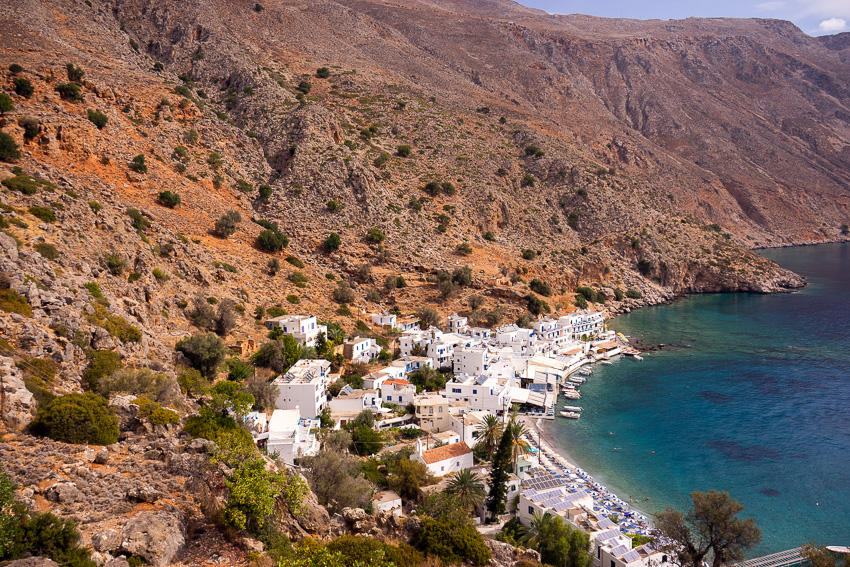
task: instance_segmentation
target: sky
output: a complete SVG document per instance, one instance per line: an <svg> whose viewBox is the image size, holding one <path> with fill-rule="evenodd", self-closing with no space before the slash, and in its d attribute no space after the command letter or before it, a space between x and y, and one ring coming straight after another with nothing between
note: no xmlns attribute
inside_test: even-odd
<svg viewBox="0 0 850 567"><path fill-rule="evenodd" d="M580 13L605 17L648 19L681 19L693 16L710 17L777 18L791 21L809 35L822 35L850 31L850 0L517 0L521 4L556 14Z"/></svg>

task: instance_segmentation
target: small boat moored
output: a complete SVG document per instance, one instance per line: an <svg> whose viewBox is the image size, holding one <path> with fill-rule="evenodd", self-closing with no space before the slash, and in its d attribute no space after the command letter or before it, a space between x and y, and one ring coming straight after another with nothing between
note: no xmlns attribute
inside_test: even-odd
<svg viewBox="0 0 850 567"><path fill-rule="evenodd" d="M576 419L580 418L580 414L575 412L569 412L563 411L559 414L563 417L572 419Z"/></svg>
<svg viewBox="0 0 850 567"><path fill-rule="evenodd" d="M575 412L579 412L583 410L583 408L579 406L565 406L562 408L566 411Z"/></svg>

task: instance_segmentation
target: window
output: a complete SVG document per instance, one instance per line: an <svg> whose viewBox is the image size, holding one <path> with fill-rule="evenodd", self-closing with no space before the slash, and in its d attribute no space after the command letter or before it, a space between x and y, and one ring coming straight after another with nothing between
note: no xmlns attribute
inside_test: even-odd
<svg viewBox="0 0 850 567"><path fill-rule="evenodd" d="M610 562L610 567L615 567L615 562L616 561L612 560Z"/></svg>
<svg viewBox="0 0 850 567"><path fill-rule="evenodd" d="M438 413L443 413L443 408L441 405L438 409Z"/></svg>
<svg viewBox="0 0 850 567"><path fill-rule="evenodd" d="M473 394L476 395L477 393L477 389L473 389Z"/></svg>
<svg viewBox="0 0 850 567"><path fill-rule="evenodd" d="M601 556L601 546L597 546L597 558L598 560Z"/></svg>
<svg viewBox="0 0 850 567"><path fill-rule="evenodd" d="M529 514L533 514L533 507L531 506L528 507L528 512Z"/></svg>

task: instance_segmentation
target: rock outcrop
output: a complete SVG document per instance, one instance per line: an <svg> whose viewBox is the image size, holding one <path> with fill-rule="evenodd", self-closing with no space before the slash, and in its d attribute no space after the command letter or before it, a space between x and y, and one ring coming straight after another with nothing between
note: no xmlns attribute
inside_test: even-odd
<svg viewBox="0 0 850 567"><path fill-rule="evenodd" d="M0 420L9 428L13 430L22 430L30 423L35 416L37 405L32 393L26 388L22 374L11 357L0 356Z"/></svg>
<svg viewBox="0 0 850 567"><path fill-rule="evenodd" d="M144 558L147 563L156 567L164 567L170 564L186 546L186 519L178 512L158 511L160 512L143 512L127 521L121 531L121 550Z"/></svg>

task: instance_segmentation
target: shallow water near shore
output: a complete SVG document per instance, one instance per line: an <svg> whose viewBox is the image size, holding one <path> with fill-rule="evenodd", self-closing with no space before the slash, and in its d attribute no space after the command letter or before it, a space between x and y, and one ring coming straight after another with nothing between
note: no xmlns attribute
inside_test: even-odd
<svg viewBox="0 0 850 567"><path fill-rule="evenodd" d="M764 255L805 276L810 284L799 293L778 295L718 294L692 297L669 305L646 308L612 320L610 328L642 339L644 343L669 345L663 350L646 354L642 362L628 358L615 360L613 366L594 365L594 375L581 387L583 412L580 420L557 419L542 425L550 438L599 482L641 509L652 513L668 505L685 510L690 504L690 491L715 489L727 491L745 506L744 516L754 516L763 533L763 542L749 553L751 557L782 551L812 540L824 545L850 545L850 342L850 245L835 244L765 251ZM574 404L559 396L558 405Z"/></svg>

